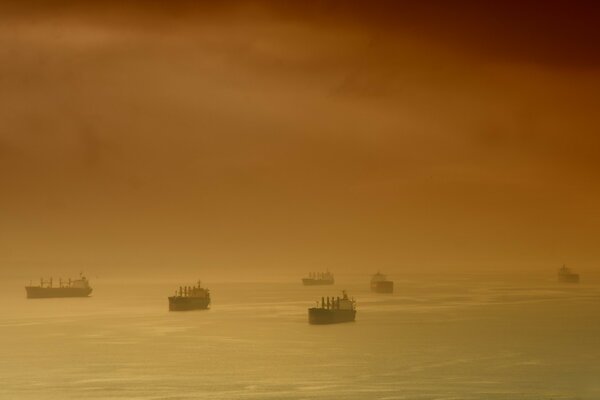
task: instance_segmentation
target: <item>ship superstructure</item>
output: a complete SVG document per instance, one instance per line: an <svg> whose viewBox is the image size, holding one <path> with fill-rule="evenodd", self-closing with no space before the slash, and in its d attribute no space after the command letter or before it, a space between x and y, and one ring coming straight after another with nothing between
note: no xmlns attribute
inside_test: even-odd
<svg viewBox="0 0 600 400"><path fill-rule="evenodd" d="M372 292L383 293L392 293L394 290L394 282L387 279L386 275L385 275L378 272L372 276L370 285Z"/></svg>
<svg viewBox="0 0 600 400"><path fill-rule="evenodd" d="M320 304L317 301L317 306L308 309L309 324L330 324L355 321L356 311L356 303L354 299L350 299L345 291L343 291L343 296L334 298L335 297L322 297Z"/></svg>
<svg viewBox="0 0 600 400"><path fill-rule="evenodd" d="M27 298L33 299L40 298L53 298L76 297L88 297L93 291L87 278L81 274L79 278L74 280L70 279L67 280L59 279L58 286L55 286L52 278L45 280L42 278L39 286L34 286L31 284L25 287L27 295Z"/></svg>
<svg viewBox="0 0 600 400"><path fill-rule="evenodd" d="M210 293L208 289L202 288L200 280L198 281L197 286L180 286L178 291L176 291L175 295L168 298L169 302L169 311L184 311L208 309L211 302Z"/></svg>
<svg viewBox="0 0 600 400"><path fill-rule="evenodd" d="M572 272L572 270L564 265L559 269L558 274L558 281L564 283L579 283L580 278L579 274Z"/></svg>
<svg viewBox="0 0 600 400"><path fill-rule="evenodd" d="M333 274L328 271L326 272L311 272L307 278L303 278L302 281L304 285L330 285L334 284L334 278Z"/></svg>

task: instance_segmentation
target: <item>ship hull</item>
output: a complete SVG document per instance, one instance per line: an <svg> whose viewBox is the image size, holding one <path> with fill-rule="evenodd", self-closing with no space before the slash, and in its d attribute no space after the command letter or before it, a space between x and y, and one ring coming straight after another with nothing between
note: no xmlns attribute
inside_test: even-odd
<svg viewBox="0 0 600 400"><path fill-rule="evenodd" d="M60 288L32 287L26 287L27 298L31 299L52 298L61 298L84 297L88 297L92 292L92 288Z"/></svg>
<svg viewBox="0 0 600 400"><path fill-rule="evenodd" d="M579 283L579 275L577 274L562 274L564 275L559 275L558 280L562 283Z"/></svg>
<svg viewBox="0 0 600 400"><path fill-rule="evenodd" d="M333 279L329 280L321 279L303 278L302 281L305 286L325 285L331 285L335 284Z"/></svg>
<svg viewBox="0 0 600 400"><path fill-rule="evenodd" d="M169 311L182 311L203 310L208 309L210 304L210 298L180 297L169 297Z"/></svg>
<svg viewBox="0 0 600 400"><path fill-rule="evenodd" d="M356 310L342 310L336 309L314 308L308 309L309 323L318 325L325 324L333 324L338 323L351 322L355 321Z"/></svg>
<svg viewBox="0 0 600 400"><path fill-rule="evenodd" d="M371 285L371 289L373 292L382 293L393 293L394 289L394 282L392 281L380 281L376 282L372 282Z"/></svg>

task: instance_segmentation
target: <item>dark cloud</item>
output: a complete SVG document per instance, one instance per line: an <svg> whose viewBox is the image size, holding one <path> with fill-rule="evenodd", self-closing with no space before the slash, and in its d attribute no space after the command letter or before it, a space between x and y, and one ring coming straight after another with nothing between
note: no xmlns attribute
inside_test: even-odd
<svg viewBox="0 0 600 400"><path fill-rule="evenodd" d="M541 2L532 0L520 1L485 2L472 0L451 2L436 0L417 2L401 2L388 0L368 1L319 0L310 2L246 1L202 2L177 0L168 2L158 1L104 1L78 2L66 0L34 1L3 2L2 8L5 18L16 18L28 23L43 18L68 18L130 29L142 28L159 32L168 32L181 26L209 23L215 18L232 18L238 21L276 18L282 23L306 23L318 26L346 25L365 29L377 35L394 34L429 40L478 56L501 61L534 63L570 67L597 68L600 64L600 35L596 24L600 17L600 8L596 2L553 0Z"/></svg>

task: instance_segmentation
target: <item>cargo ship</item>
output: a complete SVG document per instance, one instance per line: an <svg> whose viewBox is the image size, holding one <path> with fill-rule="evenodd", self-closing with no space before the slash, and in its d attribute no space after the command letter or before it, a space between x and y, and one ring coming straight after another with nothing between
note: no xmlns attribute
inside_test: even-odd
<svg viewBox="0 0 600 400"><path fill-rule="evenodd" d="M354 299L349 299L346 292L343 290L343 297L331 298L322 296L320 306L318 301L317 306L308 309L309 324L330 324L347 322L351 322L355 321L356 311L356 304Z"/></svg>
<svg viewBox="0 0 600 400"><path fill-rule="evenodd" d="M92 293L92 289L86 277L81 274L79 279L71 280L72 279L65 280L59 279L58 286L54 286L52 277L48 280L40 279L40 286L34 286L31 284L25 287L28 298L32 299L47 298L85 297L87 297Z"/></svg>
<svg viewBox="0 0 600 400"><path fill-rule="evenodd" d="M379 293L393 293L394 289L394 281L387 280L387 276L378 272L372 276L371 281L371 291Z"/></svg>
<svg viewBox="0 0 600 400"><path fill-rule="evenodd" d="M199 280L197 286L189 287L190 286L181 287L176 291L175 295L168 298L169 302L169 311L180 311L201 310L208 309L211 302L209 290L201 287L201 283Z"/></svg>
<svg viewBox="0 0 600 400"><path fill-rule="evenodd" d="M579 275L571 271L571 269L566 267L564 264L559 270L558 273L558 281L564 283L579 283L580 278Z"/></svg>
<svg viewBox="0 0 600 400"><path fill-rule="evenodd" d="M326 272L311 272L307 278L302 279L303 284L308 286L317 285L330 285L334 284L334 276L328 271Z"/></svg>

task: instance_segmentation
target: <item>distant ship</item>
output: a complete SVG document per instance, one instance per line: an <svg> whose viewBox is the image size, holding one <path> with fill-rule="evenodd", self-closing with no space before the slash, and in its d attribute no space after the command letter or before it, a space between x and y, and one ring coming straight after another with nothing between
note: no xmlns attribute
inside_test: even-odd
<svg viewBox="0 0 600 400"><path fill-rule="evenodd" d="M201 282L198 280L198 285L193 287L180 287L178 291L176 291L175 295L168 298L169 302L169 311L184 311L208 309L211 302L209 290L201 287Z"/></svg>
<svg viewBox="0 0 600 400"><path fill-rule="evenodd" d="M334 284L334 276L328 271L326 272L313 272L308 274L310 275L306 278L303 278L302 281L304 285L330 285Z"/></svg>
<svg viewBox="0 0 600 400"><path fill-rule="evenodd" d="M346 292L343 290L343 297L332 298L326 297L328 298L322 297L320 307L317 301L317 307L308 308L309 324L330 324L355 321L356 311L356 304L354 299L349 299Z"/></svg>
<svg viewBox="0 0 600 400"><path fill-rule="evenodd" d="M379 293L393 293L394 289L394 281L387 280L387 276L378 272L372 276L371 281L371 291Z"/></svg>
<svg viewBox="0 0 600 400"><path fill-rule="evenodd" d="M51 278L48 280L41 279L39 287L31 285L25 287L27 295L27 298L33 299L42 298L54 298L77 297L87 297L91 294L93 289L90 286L89 282L85 276L81 275L79 279L73 280L69 279L65 281L59 279L59 286L53 286L53 279Z"/></svg>
<svg viewBox="0 0 600 400"><path fill-rule="evenodd" d="M559 282L568 283L579 283L580 278L579 275L571 271L571 269L566 267L564 264L559 270L558 273L558 280Z"/></svg>

